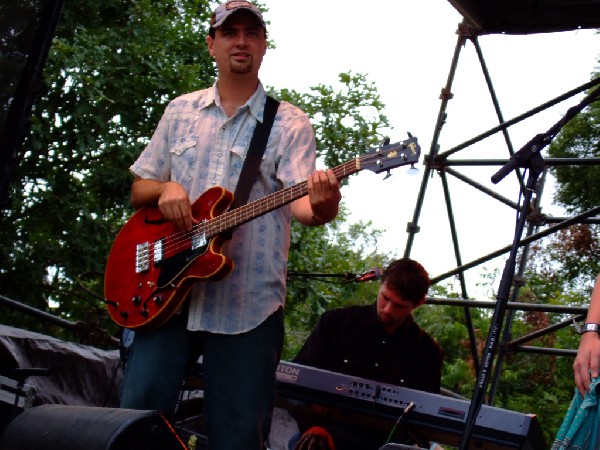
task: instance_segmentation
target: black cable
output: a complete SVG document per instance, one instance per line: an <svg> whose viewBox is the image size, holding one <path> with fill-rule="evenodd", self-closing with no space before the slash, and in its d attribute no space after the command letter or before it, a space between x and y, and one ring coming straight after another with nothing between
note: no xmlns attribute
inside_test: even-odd
<svg viewBox="0 0 600 450"><path fill-rule="evenodd" d="M92 271L88 272L85 272L78 275L76 280L79 287L88 294L104 303L114 307L118 307L118 303L105 298L97 294L85 286L82 281L82 277L90 275L96 275L104 277L103 273Z"/></svg>

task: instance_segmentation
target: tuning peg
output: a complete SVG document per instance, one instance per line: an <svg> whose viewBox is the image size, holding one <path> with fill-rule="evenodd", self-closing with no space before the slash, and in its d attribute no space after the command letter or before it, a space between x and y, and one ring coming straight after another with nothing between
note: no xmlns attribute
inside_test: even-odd
<svg viewBox="0 0 600 450"><path fill-rule="evenodd" d="M414 136L409 132L407 132L408 137L411 138Z"/></svg>
<svg viewBox="0 0 600 450"><path fill-rule="evenodd" d="M386 136L383 140L383 144L382 144L383 146L388 145L389 145L390 141L390 138Z"/></svg>

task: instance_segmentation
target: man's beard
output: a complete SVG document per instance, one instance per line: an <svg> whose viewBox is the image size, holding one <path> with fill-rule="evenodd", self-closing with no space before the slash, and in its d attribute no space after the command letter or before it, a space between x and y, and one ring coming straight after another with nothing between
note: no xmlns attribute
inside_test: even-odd
<svg viewBox="0 0 600 450"><path fill-rule="evenodd" d="M246 74L251 72L253 67L253 59L248 60L250 61L244 63L240 63L236 61L230 61L230 70L232 73L239 74Z"/></svg>

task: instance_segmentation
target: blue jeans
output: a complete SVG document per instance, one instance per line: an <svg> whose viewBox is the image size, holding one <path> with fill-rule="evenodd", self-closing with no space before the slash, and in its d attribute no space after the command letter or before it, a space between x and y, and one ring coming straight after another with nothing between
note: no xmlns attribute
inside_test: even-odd
<svg viewBox="0 0 600 450"><path fill-rule="evenodd" d="M187 318L185 314L175 316L156 330L136 333L128 357L121 389L121 407L125 408L159 410L168 418L172 419L183 380L199 356L203 354L204 416L209 450L263 450L270 431L276 386L275 374L283 343L283 310L279 309L253 330L237 335L227 335L202 332L190 332L186 330Z"/></svg>

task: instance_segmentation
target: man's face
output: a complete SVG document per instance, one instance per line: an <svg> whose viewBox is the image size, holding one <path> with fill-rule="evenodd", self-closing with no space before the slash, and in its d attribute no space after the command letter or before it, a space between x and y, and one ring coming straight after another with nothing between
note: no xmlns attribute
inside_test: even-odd
<svg viewBox="0 0 600 450"><path fill-rule="evenodd" d="M389 334L395 331L420 303L417 306L410 301L403 300L400 294L396 291L392 290L387 287L387 283L383 282L380 286L377 298L377 313L379 322L383 325L385 331Z"/></svg>
<svg viewBox="0 0 600 450"><path fill-rule="evenodd" d="M207 40L210 55L214 57L220 74L238 74L242 75L251 74L258 76L258 72L265 54L267 46L265 31L251 12L239 11L228 18L222 26L216 29L214 39L209 36Z"/></svg>

